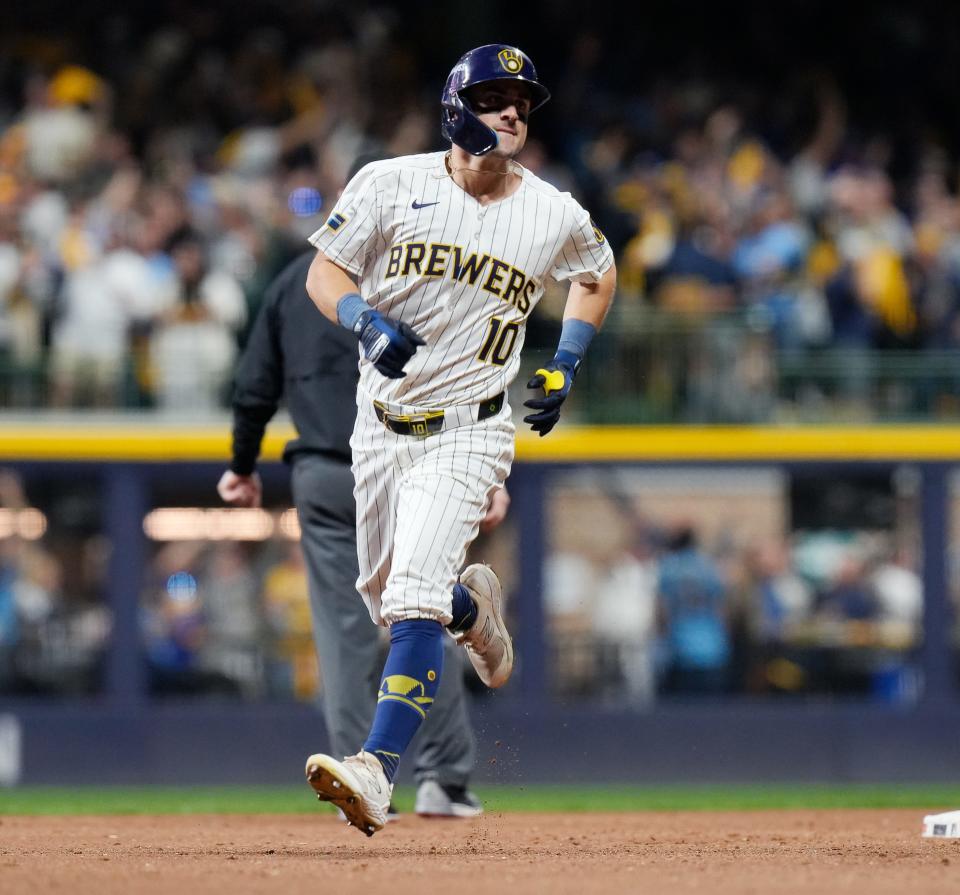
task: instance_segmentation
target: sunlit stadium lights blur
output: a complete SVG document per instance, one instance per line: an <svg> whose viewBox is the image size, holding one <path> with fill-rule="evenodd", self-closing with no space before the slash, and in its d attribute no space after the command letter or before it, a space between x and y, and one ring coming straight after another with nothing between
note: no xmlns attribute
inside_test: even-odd
<svg viewBox="0 0 960 895"><path fill-rule="evenodd" d="M299 217L309 217L318 214L324 203L321 194L315 189L307 187L301 187L293 190L288 197L288 208L295 215Z"/></svg>
<svg viewBox="0 0 960 895"><path fill-rule="evenodd" d="M280 534L284 537L291 540L300 540L301 535L301 531L297 514L296 509L288 509L279 516L278 527Z"/></svg>
<svg viewBox="0 0 960 895"><path fill-rule="evenodd" d="M8 538L15 535L26 540L39 540L47 530L47 519L41 511L33 508L18 510L6 508L0 510L0 539Z"/></svg>
<svg viewBox="0 0 960 895"><path fill-rule="evenodd" d="M148 513L143 522L144 533L152 540L165 542L202 540L217 541L265 541L277 536L292 540L299 540L299 528L297 524L295 511L289 509L278 517L263 509L213 508L182 508L159 508Z"/></svg>

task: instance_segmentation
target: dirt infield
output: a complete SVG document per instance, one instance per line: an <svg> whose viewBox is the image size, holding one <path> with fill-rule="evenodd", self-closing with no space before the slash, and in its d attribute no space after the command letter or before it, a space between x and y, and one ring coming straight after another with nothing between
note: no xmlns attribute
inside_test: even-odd
<svg viewBox="0 0 960 895"><path fill-rule="evenodd" d="M922 811L889 810L710 813L564 814L493 814L471 821L433 821L406 817L369 840L329 815L254 816L0 817L0 890L4 893L177 893L352 893L509 893L698 892L720 895L727 893L890 893L956 891L960 869L960 840L925 840L920 837Z"/></svg>

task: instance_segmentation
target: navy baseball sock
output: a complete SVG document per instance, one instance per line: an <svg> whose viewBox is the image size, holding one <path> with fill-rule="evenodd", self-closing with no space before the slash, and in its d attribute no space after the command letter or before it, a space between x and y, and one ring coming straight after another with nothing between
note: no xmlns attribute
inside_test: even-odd
<svg viewBox="0 0 960 895"><path fill-rule="evenodd" d="M452 622L447 626L453 633L459 633L469 630L477 619L477 607L463 584L458 583L453 586L452 597Z"/></svg>
<svg viewBox="0 0 960 895"><path fill-rule="evenodd" d="M390 629L391 646L385 665L372 727L363 749L376 755L383 766L388 780L392 781L397 771L400 759L433 703L439 683L443 662L443 626L434 620L417 619L397 622Z"/></svg>

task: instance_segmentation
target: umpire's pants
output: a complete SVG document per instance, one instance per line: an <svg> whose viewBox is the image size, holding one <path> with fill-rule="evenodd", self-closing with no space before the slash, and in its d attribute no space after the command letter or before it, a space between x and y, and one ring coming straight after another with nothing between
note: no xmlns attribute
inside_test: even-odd
<svg viewBox="0 0 960 895"><path fill-rule="evenodd" d="M349 463L316 454L295 454L292 473L292 489L301 527L301 543L307 567L314 636L323 682L323 711L333 756L338 757L354 754L362 747L371 727L383 665L379 628L374 624L356 589L358 569L353 475ZM463 651L450 637L444 637L447 647L440 686L435 700L413 744L415 781L434 778L443 784L466 785L475 760L475 740L467 712L463 674Z"/></svg>

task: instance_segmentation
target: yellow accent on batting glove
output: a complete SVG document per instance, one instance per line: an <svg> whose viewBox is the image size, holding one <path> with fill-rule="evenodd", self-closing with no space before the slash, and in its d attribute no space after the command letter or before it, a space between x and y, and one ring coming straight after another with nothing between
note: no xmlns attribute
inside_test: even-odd
<svg viewBox="0 0 960 895"><path fill-rule="evenodd" d="M571 352L560 350L546 367L538 369L526 386L532 389L542 389L543 397L533 398L524 402L524 406L539 412L523 417L525 422L542 437L550 432L559 420L561 407L571 389L579 364L579 359Z"/></svg>

